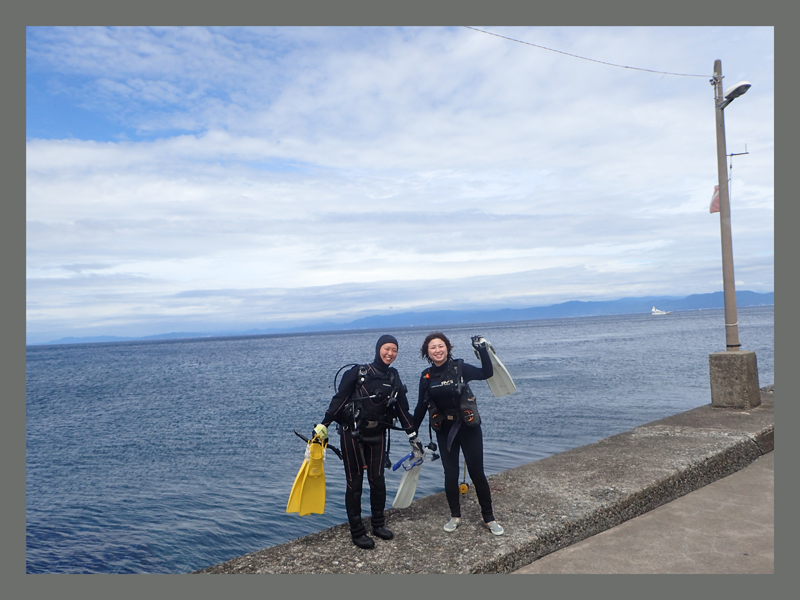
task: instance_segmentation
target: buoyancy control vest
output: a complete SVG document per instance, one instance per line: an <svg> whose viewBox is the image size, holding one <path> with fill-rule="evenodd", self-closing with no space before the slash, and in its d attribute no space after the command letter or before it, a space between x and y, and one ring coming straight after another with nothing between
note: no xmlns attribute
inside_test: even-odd
<svg viewBox="0 0 800 600"><path fill-rule="evenodd" d="M422 375L428 386L426 400L428 404L429 420L431 428L435 431L440 431L444 422L450 421L454 423L459 420L468 426L473 427L479 425L481 421L474 395L463 377L463 359L449 360L448 368L440 370L426 369ZM433 390L437 390L436 395L440 397L448 395L446 388L450 388L451 402L441 401L439 407L433 399Z"/></svg>
<svg viewBox="0 0 800 600"><path fill-rule="evenodd" d="M354 365L359 367L354 390L347 399L339 424L351 430L355 436L367 441L381 437L386 430L394 427L394 419L393 407L400 390L399 376L394 368L389 368L384 374L370 365Z"/></svg>

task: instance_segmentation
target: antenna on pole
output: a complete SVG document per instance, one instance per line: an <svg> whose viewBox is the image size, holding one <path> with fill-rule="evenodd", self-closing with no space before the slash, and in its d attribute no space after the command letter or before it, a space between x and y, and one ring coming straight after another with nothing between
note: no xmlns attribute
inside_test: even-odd
<svg viewBox="0 0 800 600"><path fill-rule="evenodd" d="M749 154L749 153L747 150L747 146L745 143L745 152L741 153L733 153L726 155L730 157L734 156Z"/></svg>
<svg viewBox="0 0 800 600"><path fill-rule="evenodd" d="M747 146L745 143L745 152L741 153L736 153L726 154L729 158L728 176L729 190L729 198L730 196L730 191L732 179L732 157L734 156L750 154L747 150Z"/></svg>

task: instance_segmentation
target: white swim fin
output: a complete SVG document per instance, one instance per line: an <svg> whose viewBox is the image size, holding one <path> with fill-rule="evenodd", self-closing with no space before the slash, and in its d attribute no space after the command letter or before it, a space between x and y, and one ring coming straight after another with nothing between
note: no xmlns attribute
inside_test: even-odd
<svg viewBox="0 0 800 600"><path fill-rule="evenodd" d="M493 376L486 380L492 392L495 397L500 397L508 395L516 391L516 387L510 374L498 357L491 343L486 339L487 348L493 367ZM481 358L476 348L475 353L478 358Z"/></svg>
<svg viewBox="0 0 800 600"><path fill-rule="evenodd" d="M422 465L421 463L406 471L405 471L398 488L397 493L392 504L392 508L406 508L410 506L414 498Z"/></svg>
<svg viewBox="0 0 800 600"><path fill-rule="evenodd" d="M423 464L425 460L435 460L439 456L434 454L432 458L428 457L424 451L420 454L416 449L398 461L393 467L394 472L401 467L405 470L398 488L396 495L392 504L392 508L407 508L412 502L415 494L420 473Z"/></svg>

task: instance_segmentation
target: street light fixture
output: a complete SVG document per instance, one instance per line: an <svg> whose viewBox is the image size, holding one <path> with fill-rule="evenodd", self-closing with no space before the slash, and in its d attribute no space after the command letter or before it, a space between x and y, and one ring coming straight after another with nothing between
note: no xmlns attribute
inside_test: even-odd
<svg viewBox="0 0 800 600"><path fill-rule="evenodd" d="M731 227L724 116L723 110L736 98L744 94L751 86L750 82L743 81L729 88L723 94L721 60L715 60L711 83L715 89L716 134L719 189L720 223L722 250L723 284L726 339L726 352L711 353L709 360L711 379L712 405L724 407L750 408L761 404L755 352L741 352L738 332L738 325L733 262Z"/></svg>
<svg viewBox="0 0 800 600"><path fill-rule="evenodd" d="M726 90L724 95L725 99L731 101L736 98L742 95L751 87L751 83L747 81L742 81Z"/></svg>

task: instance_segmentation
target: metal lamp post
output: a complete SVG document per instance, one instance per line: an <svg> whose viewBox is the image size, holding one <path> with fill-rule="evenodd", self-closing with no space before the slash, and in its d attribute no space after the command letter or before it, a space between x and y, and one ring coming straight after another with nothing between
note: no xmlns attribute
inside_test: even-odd
<svg viewBox="0 0 800 600"><path fill-rule="evenodd" d="M723 96L721 60L715 60L712 82L715 91L716 136L722 257L726 345L726 351L709 355L711 379L712 405L722 407L749 408L761 404L755 352L742 352L740 348L734 276L730 211L724 115L723 109L752 86L749 82L744 81L730 87Z"/></svg>
<svg viewBox="0 0 800 600"><path fill-rule="evenodd" d="M721 232L724 300L725 312L726 340L727 350L739 350L740 346L738 334L738 327L733 260L730 210L726 156L727 158L724 117L724 108L737 97L745 93L751 85L749 82L742 82L729 89L723 98L722 85L721 60L716 60L714 64L714 75L712 80L715 90L716 136L719 189L720 223Z"/></svg>

